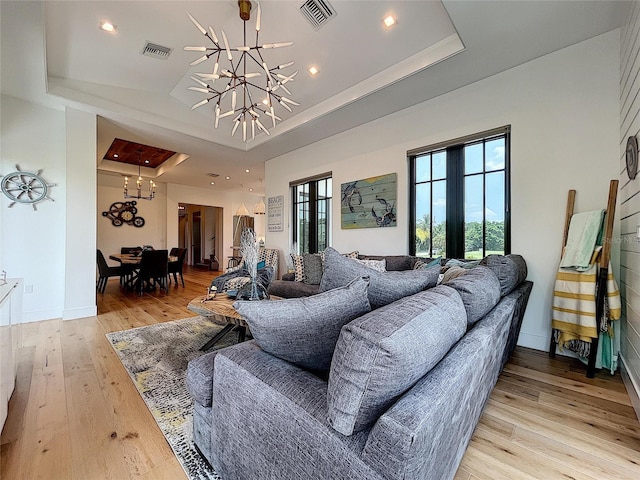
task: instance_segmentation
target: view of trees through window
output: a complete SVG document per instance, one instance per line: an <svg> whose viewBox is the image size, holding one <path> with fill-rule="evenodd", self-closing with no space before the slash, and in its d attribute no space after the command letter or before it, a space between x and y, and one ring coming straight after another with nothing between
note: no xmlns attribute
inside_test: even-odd
<svg viewBox="0 0 640 480"><path fill-rule="evenodd" d="M509 253L508 162L509 137L508 131L445 146L409 156L411 172L411 207L413 212L410 232L412 253L420 256L477 259L492 253Z"/></svg>

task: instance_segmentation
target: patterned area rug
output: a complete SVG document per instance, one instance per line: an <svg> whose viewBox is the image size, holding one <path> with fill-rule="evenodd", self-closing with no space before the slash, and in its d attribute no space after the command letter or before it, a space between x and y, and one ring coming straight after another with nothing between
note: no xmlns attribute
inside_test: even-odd
<svg viewBox="0 0 640 480"><path fill-rule="evenodd" d="M189 361L205 353L198 349L223 328L202 317L193 317L185 319L106 334L113 347L189 478L193 480L219 480L221 479L196 451L192 441L192 427L193 403L185 385L186 368ZM218 342L215 348L222 348L237 342L237 334L231 333Z"/></svg>

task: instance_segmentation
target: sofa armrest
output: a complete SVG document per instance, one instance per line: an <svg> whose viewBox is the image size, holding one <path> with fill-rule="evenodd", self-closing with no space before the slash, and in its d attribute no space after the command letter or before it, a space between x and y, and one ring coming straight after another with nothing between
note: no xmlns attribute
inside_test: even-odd
<svg viewBox="0 0 640 480"><path fill-rule="evenodd" d="M322 479L332 478L377 479L382 478L359 459L368 431L345 438L328 425L326 398L327 383L318 377L263 351L252 340L220 351L214 362L213 399L211 439L213 466L223 478L241 478L246 480L270 478L289 478Z"/></svg>
<svg viewBox="0 0 640 480"><path fill-rule="evenodd" d="M282 280L285 281L295 281L295 273L286 273L282 275Z"/></svg>

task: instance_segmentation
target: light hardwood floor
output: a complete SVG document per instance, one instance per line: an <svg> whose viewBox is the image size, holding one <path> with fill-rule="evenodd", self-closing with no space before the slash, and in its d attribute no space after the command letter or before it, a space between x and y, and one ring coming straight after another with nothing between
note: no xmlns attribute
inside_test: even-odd
<svg viewBox="0 0 640 480"><path fill-rule="evenodd" d="M185 273L186 287L172 285L169 293L123 294L116 279L110 280L104 295L98 295L98 316L74 321L48 321L25 324L23 328L23 347L20 352L17 385L9 406L9 415L1 436L0 479L72 479L76 480L103 479L185 479L183 471L107 340L104 333L193 316L186 308L189 299L205 293L213 274L209 271L190 269ZM595 379L585 379L583 366L577 361L562 357L550 360L545 353L518 347L498 381L456 476L456 480L551 479L640 479L640 426L619 375L613 376L600 372Z"/></svg>

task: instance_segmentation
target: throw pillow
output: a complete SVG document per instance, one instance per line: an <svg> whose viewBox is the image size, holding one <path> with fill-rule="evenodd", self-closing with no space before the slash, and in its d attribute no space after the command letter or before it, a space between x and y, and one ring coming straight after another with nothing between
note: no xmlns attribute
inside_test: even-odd
<svg viewBox="0 0 640 480"><path fill-rule="evenodd" d="M329 422L335 430L347 436L369 427L394 402L439 362L466 331L467 325L465 309L459 294L450 287L440 286L399 300L352 321L343 328L336 346L330 371L327 394L328 416Z"/></svg>
<svg viewBox="0 0 640 480"><path fill-rule="evenodd" d="M266 352L307 369L325 371L329 369L334 349L342 326L371 310L367 295L369 283L368 278L358 277L346 286L308 297L266 301L236 301L233 305L246 321L256 342Z"/></svg>
<svg viewBox="0 0 640 480"><path fill-rule="evenodd" d="M386 260L384 259L379 260L361 259L355 258L354 260L361 264L379 272L386 272Z"/></svg>
<svg viewBox="0 0 640 480"><path fill-rule="evenodd" d="M504 296L511 292L517 285L526 279L527 273L526 261L519 255L509 255L505 256L496 254L491 254L482 259L480 264L488 267L496 274L500 283L501 296Z"/></svg>
<svg viewBox="0 0 640 480"><path fill-rule="evenodd" d="M440 266L441 264L441 258L443 257L435 257L437 258L432 258L418 259L415 263L413 269L417 269L430 268L434 266Z"/></svg>
<svg viewBox="0 0 640 480"><path fill-rule="evenodd" d="M304 257L301 255L291 254L295 276L294 280L297 282L304 282Z"/></svg>
<svg viewBox="0 0 640 480"><path fill-rule="evenodd" d="M370 276L369 297L372 309L375 309L393 302L403 297L414 294L422 290L435 286L439 272L439 267L433 267L429 269L417 270L395 271L378 272L358 263L354 259L346 258L329 246L325 251L325 269L320 286L320 292L324 292L347 284L356 277L363 276Z"/></svg>
<svg viewBox="0 0 640 480"><path fill-rule="evenodd" d="M500 300L500 283L497 277L492 270L484 266L479 266L469 270L467 270L464 274L443 283L455 289L461 295L467 314L467 320L469 327L485 316Z"/></svg>
<svg viewBox="0 0 640 480"><path fill-rule="evenodd" d="M303 256L303 261L304 283L316 285L320 284L321 278L322 278L323 268L321 256L318 254L312 254L304 253Z"/></svg>

